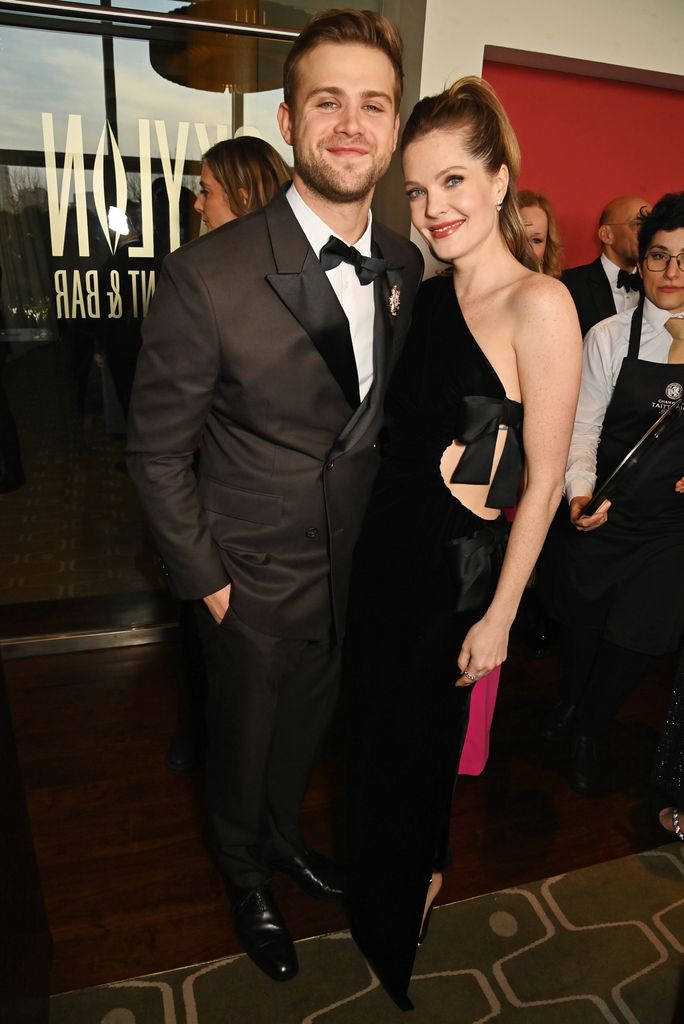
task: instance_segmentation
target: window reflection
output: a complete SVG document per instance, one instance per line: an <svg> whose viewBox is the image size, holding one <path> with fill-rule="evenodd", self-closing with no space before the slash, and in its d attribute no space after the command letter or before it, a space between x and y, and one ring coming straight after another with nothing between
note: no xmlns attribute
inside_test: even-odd
<svg viewBox="0 0 684 1024"><path fill-rule="evenodd" d="M126 412L144 316L153 295L163 255L200 233L193 207L202 153L218 140L245 133L262 135L290 162L291 155L278 133L275 114L283 92L270 86L279 80L288 44L247 41L248 64L257 71L249 93L203 87L191 73L185 85L159 74L150 61L150 39L114 38L0 26L0 84L7 102L0 123L0 254L2 313L0 324L1 398L12 416L26 483L5 490L13 455L0 449L0 529L6 542L0 586L0 604L96 597L162 588L156 557L142 525L136 500L122 466ZM273 25L287 16L274 4L264 9ZM149 4L154 11L180 10L178 2ZM305 22L308 13L290 7L288 17ZM218 37L211 40L219 63L225 53ZM127 5L143 9L142 0Z"/></svg>

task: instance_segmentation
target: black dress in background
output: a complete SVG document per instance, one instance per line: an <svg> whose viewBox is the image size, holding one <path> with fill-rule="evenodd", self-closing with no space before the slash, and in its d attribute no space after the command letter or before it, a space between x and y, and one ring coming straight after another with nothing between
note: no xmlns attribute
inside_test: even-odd
<svg viewBox="0 0 684 1024"><path fill-rule="evenodd" d="M660 800L658 810L668 806L684 811L684 651L678 667L671 701L661 734L652 771L651 784L658 797L663 796L664 802Z"/></svg>
<svg viewBox="0 0 684 1024"><path fill-rule="evenodd" d="M454 478L463 483L488 483L500 424L509 426L506 443L489 495L488 505L497 509L515 504L522 465L521 445L522 405L507 399L499 378L468 329L457 302L451 278L439 277L424 283L417 298L412 331L392 381L388 397L389 438L355 558L351 592L347 666L351 696L349 814L350 842L350 898L353 936L393 998L403 1010L411 1007L407 994L431 871L442 868L446 858L452 793L467 723L471 688L455 686L458 654L467 631L486 609L458 616L454 613L454 587L444 547L451 538L470 534L492 521L479 518L454 498L440 475L440 458L455 438L468 445Z"/></svg>

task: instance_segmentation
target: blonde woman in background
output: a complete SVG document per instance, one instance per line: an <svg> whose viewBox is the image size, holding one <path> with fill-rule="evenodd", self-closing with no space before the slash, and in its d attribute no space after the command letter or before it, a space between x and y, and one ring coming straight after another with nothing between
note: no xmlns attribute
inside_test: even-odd
<svg viewBox="0 0 684 1024"><path fill-rule="evenodd" d="M205 153L202 159L199 194L194 207L201 217L206 231L210 231L264 206L273 198L284 183L290 180L290 172L277 151L268 142L256 137L242 136L237 138L218 142Z"/></svg>
<svg viewBox="0 0 684 1024"><path fill-rule="evenodd" d="M552 205L547 197L542 194L529 190L523 190L518 193L518 203L527 238L542 273L559 279L561 275L561 245Z"/></svg>

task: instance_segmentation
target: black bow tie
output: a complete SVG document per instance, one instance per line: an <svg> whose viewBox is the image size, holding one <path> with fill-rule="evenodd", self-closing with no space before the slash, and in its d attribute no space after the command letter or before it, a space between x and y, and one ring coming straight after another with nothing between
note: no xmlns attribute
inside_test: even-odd
<svg viewBox="0 0 684 1024"><path fill-rule="evenodd" d="M619 269L617 280L617 284L618 288L624 288L626 292L633 291L640 293L642 289L641 278L638 272L629 273L623 269Z"/></svg>
<svg viewBox="0 0 684 1024"><path fill-rule="evenodd" d="M337 267L342 262L347 262L353 266L361 284L365 285L374 281L378 276L386 271L388 265L385 260L361 255L355 247L349 246L340 239L331 235L329 240L322 248L320 254L320 260L322 268L326 272Z"/></svg>

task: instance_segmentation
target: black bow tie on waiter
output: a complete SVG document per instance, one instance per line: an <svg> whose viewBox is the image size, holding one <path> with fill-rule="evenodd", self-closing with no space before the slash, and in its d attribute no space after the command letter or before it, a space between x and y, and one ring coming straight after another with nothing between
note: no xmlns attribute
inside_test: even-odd
<svg viewBox="0 0 684 1024"><path fill-rule="evenodd" d="M626 292L633 291L641 293L642 289L642 281L641 277L637 271L630 273L623 269L619 269L617 280L617 284L618 288L624 288Z"/></svg>
<svg viewBox="0 0 684 1024"><path fill-rule="evenodd" d="M342 262L347 262L353 266L361 284L365 285L373 282L378 276L386 271L388 264L384 259L363 256L354 246L349 246L340 239L331 235L329 240L322 248L320 254L320 260L322 268L326 272L335 268Z"/></svg>

